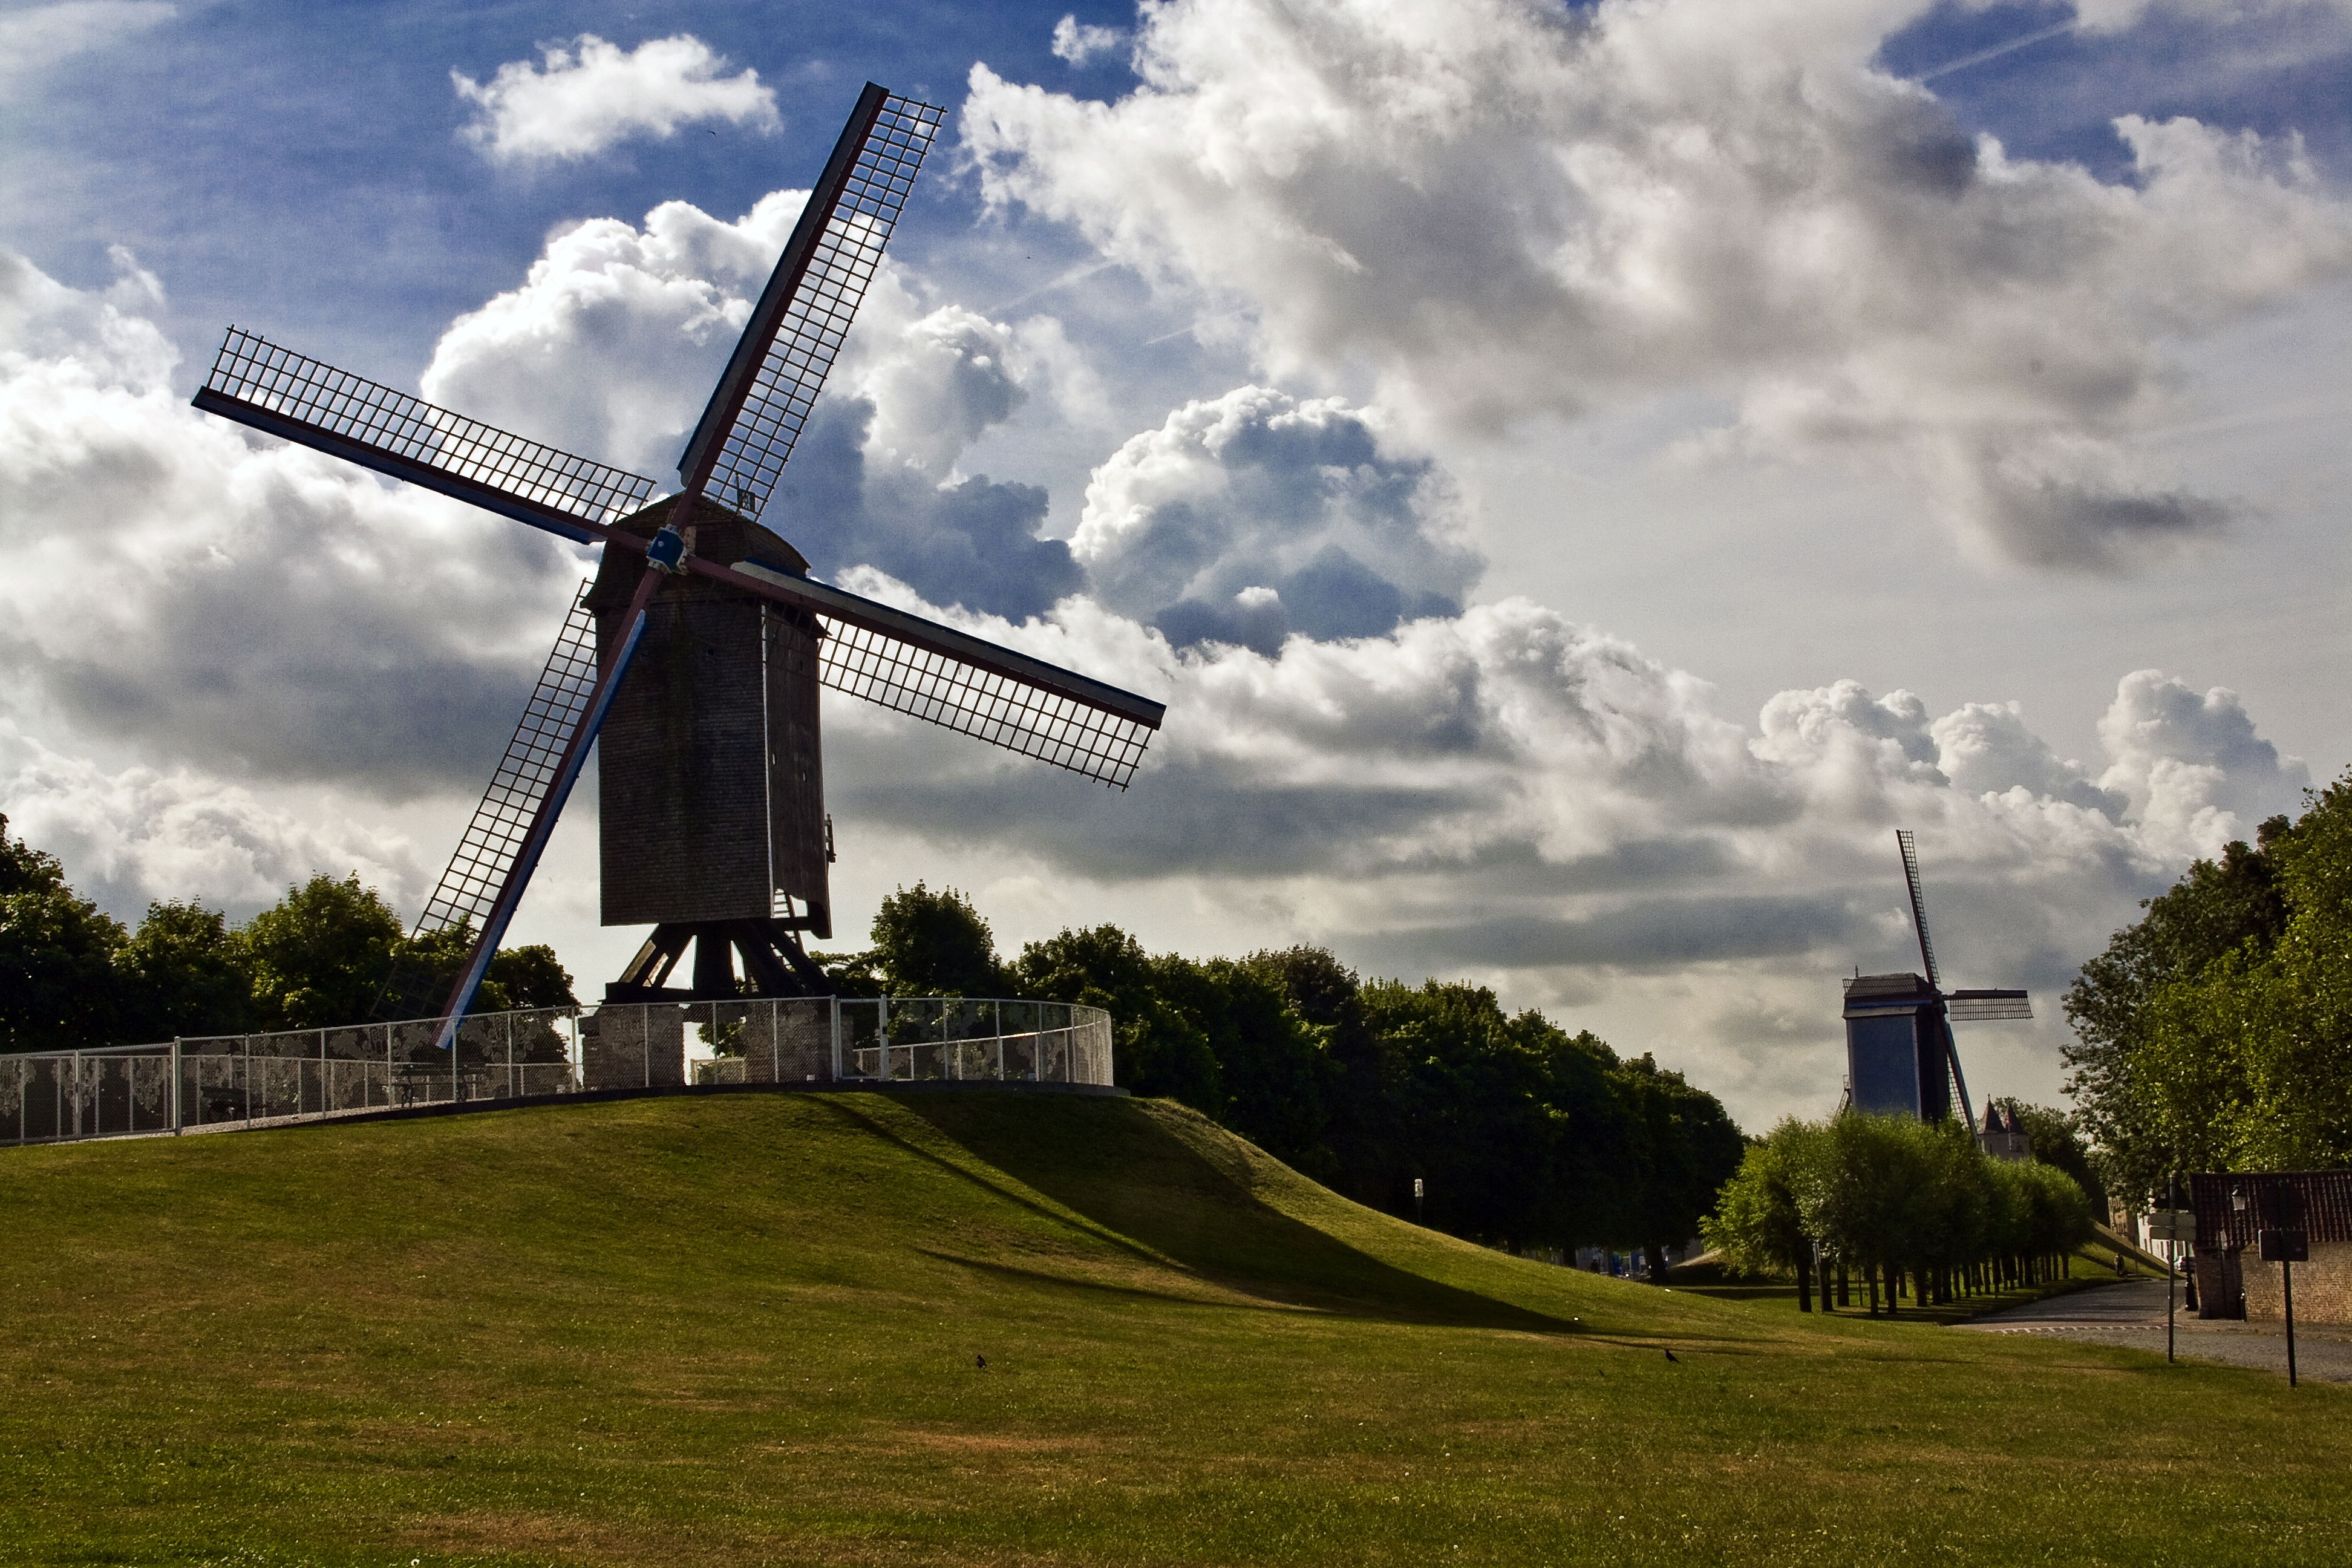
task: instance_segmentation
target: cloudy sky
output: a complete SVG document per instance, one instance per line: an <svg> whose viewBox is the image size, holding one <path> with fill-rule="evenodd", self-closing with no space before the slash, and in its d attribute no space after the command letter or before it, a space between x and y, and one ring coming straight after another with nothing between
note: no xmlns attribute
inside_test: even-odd
<svg viewBox="0 0 2352 1568"><path fill-rule="evenodd" d="M853 940L887 891L922 877L971 890L1007 945L1106 919L1195 955L1318 941L1369 973L1465 976L1691 1073L1751 1126L1837 1101L1839 974L1915 965L1893 829L1918 833L1947 979L2033 987L2042 1019L1968 1031L1971 1089L2056 1099L2063 987L2143 897L2352 763L2345 630L2352 286L2352 9L2340 0L1920 4L1906 0L1177 0L1121 5L226 4L67 0L0 14L0 809L119 915L191 896L247 914L313 869L361 872L414 914L490 771L586 557L545 537L211 420L185 405L228 322L524 434L664 479L857 89L868 78L946 108L949 125L768 519L827 575L1167 700L1170 722L1125 795L828 697L837 908ZM642 935L595 926L593 790L577 799L514 934L555 942L591 995Z"/></svg>

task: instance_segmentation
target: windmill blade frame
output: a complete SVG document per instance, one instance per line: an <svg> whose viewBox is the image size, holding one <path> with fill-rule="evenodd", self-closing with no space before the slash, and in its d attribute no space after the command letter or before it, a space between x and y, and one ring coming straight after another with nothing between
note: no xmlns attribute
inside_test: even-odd
<svg viewBox="0 0 2352 1568"><path fill-rule="evenodd" d="M659 489L656 481L515 435L334 367L232 325L205 384L192 399L194 407L580 542L611 538L604 525L643 507Z"/></svg>
<svg viewBox="0 0 2352 1568"><path fill-rule="evenodd" d="M710 571L753 581L774 599L815 612L828 632L821 657L820 681L830 688L1125 790L1165 714L1164 704L836 587L746 563Z"/></svg>
<svg viewBox="0 0 2352 1568"><path fill-rule="evenodd" d="M709 494L746 517L758 521L829 373L945 113L868 81L678 462L684 494Z"/></svg>
<svg viewBox="0 0 2352 1568"><path fill-rule="evenodd" d="M478 422L232 327L195 406L579 542L602 543L644 554L648 540L612 523L656 489L656 482ZM1165 714L1164 705L830 585L744 562L730 568L689 554L681 568L819 616L843 641L826 660L823 679L838 689L1123 789ZM955 665L983 672L983 679L955 674Z"/></svg>
<svg viewBox="0 0 2352 1568"><path fill-rule="evenodd" d="M1896 836L1905 870L1918 942L1928 984L1940 991L1940 980L1924 909L1923 887L1914 836L1909 830L1897 828Z"/></svg>
<svg viewBox="0 0 2352 1568"><path fill-rule="evenodd" d="M1970 989L1949 992L1946 998L1948 1016L1957 1021L2030 1021L2034 1017L2028 992L2021 989Z"/></svg>
<svg viewBox="0 0 2352 1568"><path fill-rule="evenodd" d="M1957 1047L1957 1041L1950 1025L1951 1019L1948 1009L1940 1026L1952 1089L1961 1110L1963 1125L1973 1129L1975 1119Z"/></svg>
<svg viewBox="0 0 2352 1568"><path fill-rule="evenodd" d="M509 745L434 892L429 896L411 935L419 936L463 923L486 921L523 847L531 822L595 693L598 674L594 616L587 607L588 585L583 584L575 597Z"/></svg>

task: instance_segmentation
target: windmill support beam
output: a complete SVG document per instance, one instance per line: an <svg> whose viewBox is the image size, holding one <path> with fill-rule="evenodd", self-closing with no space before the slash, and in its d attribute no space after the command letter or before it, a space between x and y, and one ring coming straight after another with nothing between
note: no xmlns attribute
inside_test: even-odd
<svg viewBox="0 0 2352 1568"><path fill-rule="evenodd" d="M796 934L782 922L769 919L695 923L667 923L656 926L617 980L607 984L604 1000L608 1003L740 1001L751 996L810 996L833 994L833 983L803 950ZM690 986L677 987L667 984L691 946ZM739 982L736 971L739 963L749 990Z"/></svg>

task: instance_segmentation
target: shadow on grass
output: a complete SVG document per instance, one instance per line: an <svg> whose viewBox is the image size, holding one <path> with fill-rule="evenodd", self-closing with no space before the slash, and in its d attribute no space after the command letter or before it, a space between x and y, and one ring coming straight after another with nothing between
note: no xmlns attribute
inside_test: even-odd
<svg viewBox="0 0 2352 1568"><path fill-rule="evenodd" d="M973 1094L912 1097L890 1101L976 1157L1083 1218L1092 1233L1131 1255L1176 1265L1231 1290L1274 1302L1350 1316L1557 1334L1583 1334L1582 1325L1395 1268L1265 1205L1237 1173L1222 1168L1133 1101ZM1047 1214L1031 1200L909 1142L842 1096L828 1102L874 1133L1008 1201Z"/></svg>

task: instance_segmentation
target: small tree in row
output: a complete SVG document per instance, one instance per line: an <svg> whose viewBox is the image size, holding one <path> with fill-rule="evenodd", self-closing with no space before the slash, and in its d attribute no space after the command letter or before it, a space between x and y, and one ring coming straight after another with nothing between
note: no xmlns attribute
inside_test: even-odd
<svg viewBox="0 0 2352 1568"><path fill-rule="evenodd" d="M1788 1119L1750 1148L1704 1226L1704 1236L1740 1272L1796 1276L1803 1310L1818 1277L1827 1305L1830 1270L1860 1272L1874 1313L1883 1294L1889 1311L1906 1280L1921 1302L2049 1278L2092 1232L2091 1206L2079 1184L2061 1170L2038 1163L2010 1163L1987 1158L1962 1123L1846 1111L1821 1123Z"/></svg>

